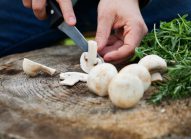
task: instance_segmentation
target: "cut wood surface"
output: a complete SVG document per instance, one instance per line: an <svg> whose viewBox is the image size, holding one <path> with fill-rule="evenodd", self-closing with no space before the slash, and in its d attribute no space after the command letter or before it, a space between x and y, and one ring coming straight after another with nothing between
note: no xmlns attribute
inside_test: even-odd
<svg viewBox="0 0 191 139"><path fill-rule="evenodd" d="M189 98L183 100L163 102L160 106L152 105L146 103L145 98L152 92L152 88L147 92L137 106L131 109L120 109L115 107L107 97L99 97L88 91L85 83L79 83L72 87L59 86L59 72L76 71L81 71L79 64L79 60L81 52L77 47L73 46L70 47L56 46L54 47L37 50L25 53L8 56L0 59L0 139L23 139L27 138L40 139L108 139L124 139L165 138L187 138L191 137L191 99ZM24 57L39 63L44 64L50 67L57 69L57 74L53 77L43 74L33 78L29 78L22 70L22 62Z"/></svg>

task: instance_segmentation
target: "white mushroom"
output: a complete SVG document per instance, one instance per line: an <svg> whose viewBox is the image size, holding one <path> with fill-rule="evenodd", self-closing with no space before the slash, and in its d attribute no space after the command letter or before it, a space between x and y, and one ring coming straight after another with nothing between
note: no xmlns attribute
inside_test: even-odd
<svg viewBox="0 0 191 139"><path fill-rule="evenodd" d="M162 73L167 70L167 64L165 60L159 56L157 55L148 55L144 57L139 61L138 65L139 64L145 66L147 68L151 75L151 77L153 73L158 73L157 76L153 76L155 77L155 80L161 80L162 75L161 77L161 75L159 76L160 73ZM157 78L158 77L160 78Z"/></svg>
<svg viewBox="0 0 191 139"><path fill-rule="evenodd" d="M118 107L123 108L129 108L135 106L143 96L144 90L144 88L141 81L138 77L133 75L129 73L125 73L127 74L119 74L114 77L110 83L109 86L108 90L109 94L109 98L111 99L112 103Z"/></svg>
<svg viewBox="0 0 191 139"><path fill-rule="evenodd" d="M78 82L80 81L83 82L87 82L87 80L88 74L77 72L68 72L64 73L61 73L60 75L60 79L64 81L61 81L60 83L61 85L72 86Z"/></svg>
<svg viewBox="0 0 191 139"><path fill-rule="evenodd" d="M92 69L91 70L89 73L88 77L87 82L88 87L91 91L100 96L104 96L108 95L108 87L110 82L114 76L118 73L116 68L111 64L107 63L103 63L103 64L98 65Z"/></svg>
<svg viewBox="0 0 191 139"><path fill-rule="evenodd" d="M151 83L151 76L149 72L144 66L137 64L133 64L129 65L123 68L119 73L120 74L128 74L128 73L136 76L141 80L144 87L144 91L145 91L150 87Z"/></svg>
<svg viewBox="0 0 191 139"><path fill-rule="evenodd" d="M36 76L39 72L43 72L49 74L49 75L53 75L56 71L55 69L47 67L47 66L37 63L26 58L24 58L23 63L23 69L26 74L32 77Z"/></svg>
<svg viewBox="0 0 191 139"><path fill-rule="evenodd" d="M83 71L87 73L89 73L90 70L97 65L103 63L103 60L102 59L97 57L97 43L94 41L88 41L88 52L86 52L82 53L80 60L80 66Z"/></svg>

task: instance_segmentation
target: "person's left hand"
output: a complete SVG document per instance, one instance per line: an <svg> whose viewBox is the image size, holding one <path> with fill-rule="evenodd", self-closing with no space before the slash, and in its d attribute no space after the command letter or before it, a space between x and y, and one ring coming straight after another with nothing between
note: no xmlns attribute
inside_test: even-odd
<svg viewBox="0 0 191 139"><path fill-rule="evenodd" d="M148 30L146 24L145 24L140 12L138 0L100 0L100 2L98 8L98 24L96 36L96 40L98 44L98 51L103 58L107 62L118 63L122 62L127 59L134 53L134 49L139 45L142 39L146 34ZM110 36L112 28L115 32L112 36L111 34Z"/></svg>

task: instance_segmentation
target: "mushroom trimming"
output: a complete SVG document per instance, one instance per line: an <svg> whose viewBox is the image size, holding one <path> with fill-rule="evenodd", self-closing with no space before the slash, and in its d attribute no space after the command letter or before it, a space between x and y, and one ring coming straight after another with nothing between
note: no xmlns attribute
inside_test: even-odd
<svg viewBox="0 0 191 139"><path fill-rule="evenodd" d="M60 75L60 79L64 81L61 81L60 83L61 85L72 86L78 82L80 81L83 82L87 82L87 80L88 74L77 72L64 72L66 73L61 73Z"/></svg>
<svg viewBox="0 0 191 139"><path fill-rule="evenodd" d="M111 100L113 104L121 108L129 108L135 106L139 101L142 97L144 93L144 89L143 85L141 81L137 76L133 75L129 74L131 73L127 73L125 74L117 74L112 80L109 85L108 91L110 100Z"/></svg>
<svg viewBox="0 0 191 139"><path fill-rule="evenodd" d="M165 60L159 56L157 55L148 55L144 57L138 62L138 64L142 65L147 68L147 69L150 73L152 77L152 81L154 81L161 80L162 78L161 74L159 73L162 73L167 70L167 64Z"/></svg>
<svg viewBox="0 0 191 139"><path fill-rule="evenodd" d="M130 65L129 65L125 67L121 70L120 70L119 74L131 74L137 76L142 82L144 89L145 92L150 86L151 84L151 76L149 72L144 66L137 64L132 64Z"/></svg>
<svg viewBox="0 0 191 139"><path fill-rule="evenodd" d="M33 77L39 74L39 72L43 72L48 74L52 76L56 71L55 69L51 68L46 66L30 60L26 58L24 58L23 63L23 69L26 74L32 77Z"/></svg>
<svg viewBox="0 0 191 139"><path fill-rule="evenodd" d="M80 66L83 71L87 73L89 73L90 70L97 65L103 63L103 60L102 59L97 57L97 42L95 41L90 40L89 42L88 40L88 52L86 52L82 53L80 60Z"/></svg>
<svg viewBox="0 0 191 139"><path fill-rule="evenodd" d="M116 68L111 64L107 63L103 63L103 64L98 65L90 70L88 77L87 82L88 87L91 91L100 96L104 96L108 95L108 87L110 82L113 78L118 72Z"/></svg>

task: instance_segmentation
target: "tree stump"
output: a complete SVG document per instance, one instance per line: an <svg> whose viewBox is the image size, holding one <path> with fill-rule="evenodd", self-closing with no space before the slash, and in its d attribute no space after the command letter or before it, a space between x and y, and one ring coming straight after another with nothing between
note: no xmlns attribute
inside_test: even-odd
<svg viewBox="0 0 191 139"><path fill-rule="evenodd" d="M37 139L61 139L65 138L74 139L124 139L165 138L187 138L191 137L191 100L190 98L182 100L164 102L157 106L146 103L145 98L152 90L148 91L136 107L129 109L120 109L115 107L107 97L99 97L90 92L87 88L85 83L79 83L72 87L59 86L59 73L52 77L43 74L33 78L28 77L22 70L22 62L24 57L56 69L58 72L77 71L81 71L79 64L79 60L81 52L77 47L73 46L70 47L56 46L54 47L8 56L0 59L0 139L5 139L9 138L20 139L30 138Z"/></svg>

